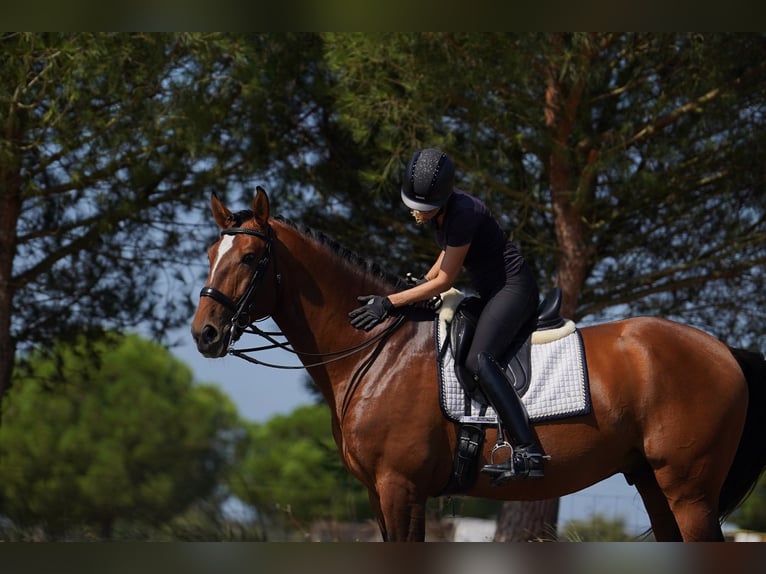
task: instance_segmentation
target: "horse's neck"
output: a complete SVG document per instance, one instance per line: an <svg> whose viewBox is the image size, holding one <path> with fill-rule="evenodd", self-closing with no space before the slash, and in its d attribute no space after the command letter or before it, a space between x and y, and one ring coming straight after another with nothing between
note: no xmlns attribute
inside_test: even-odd
<svg viewBox="0 0 766 574"><path fill-rule="evenodd" d="M333 353L354 347L371 336L353 328L349 324L348 312L359 305L356 296L392 290L383 281L371 277L318 240L307 236L283 223L277 230L276 265L281 278L273 318L305 365L331 360L336 357ZM347 384L348 373L356 361L362 361L367 353L360 353L349 359L329 363L320 367L309 368L309 372L331 406L339 399L336 395L344 393L343 385ZM301 356L300 352L315 354L320 356Z"/></svg>

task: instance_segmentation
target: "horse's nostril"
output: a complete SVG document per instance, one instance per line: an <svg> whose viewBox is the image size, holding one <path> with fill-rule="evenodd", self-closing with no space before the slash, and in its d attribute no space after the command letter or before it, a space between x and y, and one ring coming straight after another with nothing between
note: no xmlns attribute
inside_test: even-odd
<svg viewBox="0 0 766 574"><path fill-rule="evenodd" d="M216 341L218 337L218 332L216 328L211 325L206 325L203 329L201 334L202 340L205 344L210 344Z"/></svg>

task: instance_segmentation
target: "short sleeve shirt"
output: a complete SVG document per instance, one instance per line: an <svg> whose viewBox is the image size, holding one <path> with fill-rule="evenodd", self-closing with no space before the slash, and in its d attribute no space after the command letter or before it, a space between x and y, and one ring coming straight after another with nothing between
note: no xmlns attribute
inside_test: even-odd
<svg viewBox="0 0 766 574"><path fill-rule="evenodd" d="M464 266L471 280L472 287L483 297L489 297L504 285L508 276L516 274L524 261L516 248L508 239L489 209L480 199L459 190L455 190L447 203L442 226L432 223L437 244L445 251L448 246L459 247L471 243L464 262Z"/></svg>

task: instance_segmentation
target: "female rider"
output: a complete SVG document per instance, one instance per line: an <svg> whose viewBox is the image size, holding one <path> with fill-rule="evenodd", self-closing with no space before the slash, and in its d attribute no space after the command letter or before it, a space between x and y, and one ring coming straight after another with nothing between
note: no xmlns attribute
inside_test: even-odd
<svg viewBox="0 0 766 574"><path fill-rule="evenodd" d="M526 411L516 392L495 360L511 350L515 353L534 329L539 295L535 277L519 251L507 237L484 203L472 195L454 188L454 165L447 154L435 149L424 149L414 153L404 175L401 196L418 224L429 224L433 229L436 241L441 250L434 264L417 285L388 296L374 295L359 297L359 301L366 304L348 313L353 326L367 331L385 319L396 308L427 300L448 290L453 286L462 268L466 269L472 285L484 303L469 352L466 358L466 366L508 430L515 444L512 458L504 463L486 465L481 471L493 476L493 484L499 485L513 478L543 478L543 454L529 425Z"/></svg>

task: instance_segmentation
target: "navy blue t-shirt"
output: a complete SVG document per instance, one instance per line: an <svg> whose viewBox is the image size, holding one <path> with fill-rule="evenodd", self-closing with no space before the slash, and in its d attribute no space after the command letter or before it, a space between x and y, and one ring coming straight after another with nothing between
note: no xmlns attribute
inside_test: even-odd
<svg viewBox="0 0 766 574"><path fill-rule="evenodd" d="M464 266L470 278L472 286L485 299L490 297L505 284L507 278L515 275L523 264L523 259L519 251L507 237L485 204L476 197L456 189L449 198L445 208L445 215L441 227L432 219L436 241L440 248L445 250L447 246L457 247L471 244L464 261Z"/></svg>

